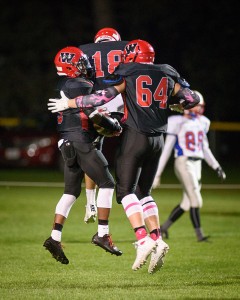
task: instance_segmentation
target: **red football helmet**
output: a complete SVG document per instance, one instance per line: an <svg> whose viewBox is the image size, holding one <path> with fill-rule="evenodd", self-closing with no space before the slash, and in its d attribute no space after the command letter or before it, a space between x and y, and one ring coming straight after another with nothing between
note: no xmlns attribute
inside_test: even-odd
<svg viewBox="0 0 240 300"><path fill-rule="evenodd" d="M146 63L150 64L154 62L155 56L155 52L153 47L147 42L143 40L137 39L139 40L135 40L131 41L125 46L123 56L123 61L124 63L135 62L142 63Z"/></svg>
<svg viewBox="0 0 240 300"><path fill-rule="evenodd" d="M84 77L91 77L92 72L92 68L87 56L82 52L79 48L70 46L71 47L66 47L60 50L55 57L54 62L57 70L57 74L60 76L64 76L73 77L71 78L79 77L80 75Z"/></svg>
<svg viewBox="0 0 240 300"><path fill-rule="evenodd" d="M98 31L94 38L94 43L104 42L117 41L121 41L121 37L119 33L114 29L113 28L109 28L105 27L107 28L102 28L102 29Z"/></svg>

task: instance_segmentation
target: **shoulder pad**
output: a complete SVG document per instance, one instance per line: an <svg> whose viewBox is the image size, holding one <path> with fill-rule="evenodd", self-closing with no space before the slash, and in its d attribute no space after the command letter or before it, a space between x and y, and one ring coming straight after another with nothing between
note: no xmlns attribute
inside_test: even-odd
<svg viewBox="0 0 240 300"><path fill-rule="evenodd" d="M123 77L121 75L115 74L111 74L107 76L103 81L104 83L109 85L112 86L121 84L123 81Z"/></svg>
<svg viewBox="0 0 240 300"><path fill-rule="evenodd" d="M57 84L56 89L58 91L59 91L63 90L63 86L64 87L66 82L68 79L68 78L64 76L65 77L61 77Z"/></svg>
<svg viewBox="0 0 240 300"><path fill-rule="evenodd" d="M176 78L180 77L180 74L171 66L167 64L160 64L159 66L162 72L163 72L168 75L174 79L178 79Z"/></svg>
<svg viewBox="0 0 240 300"><path fill-rule="evenodd" d="M177 81L182 87L189 88L190 86L190 85L184 78L180 77L178 79L177 77Z"/></svg>
<svg viewBox="0 0 240 300"><path fill-rule="evenodd" d="M160 66L160 67L164 73L165 73L170 76L170 77L174 79L174 81L179 83L182 87L188 87L189 89L190 85L185 79L181 77L179 73L171 66L167 64L163 64L161 65Z"/></svg>
<svg viewBox="0 0 240 300"><path fill-rule="evenodd" d="M80 95L87 95L91 93L93 88L93 82L87 79L83 78L67 78L67 79L62 86L61 90L63 90L63 91L68 98L74 98Z"/></svg>

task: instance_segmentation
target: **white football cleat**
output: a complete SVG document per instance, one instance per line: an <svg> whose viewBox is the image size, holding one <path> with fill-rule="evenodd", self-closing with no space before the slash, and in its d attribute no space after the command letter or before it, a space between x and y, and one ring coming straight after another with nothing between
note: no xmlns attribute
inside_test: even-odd
<svg viewBox="0 0 240 300"><path fill-rule="evenodd" d="M93 204L87 204L86 207L86 211L84 219L84 222L88 224L89 223L94 223L96 221L97 215L97 207Z"/></svg>
<svg viewBox="0 0 240 300"><path fill-rule="evenodd" d="M137 255L134 263L132 267L132 270L136 270L135 271L139 269L145 264L148 257L151 253L156 247L156 241L155 241L148 236L146 236L146 237L134 243L135 247L137 251Z"/></svg>
<svg viewBox="0 0 240 300"><path fill-rule="evenodd" d="M163 257L164 259L164 257L167 253L169 249L169 247L160 237L156 242L157 246L153 252L151 254L151 258L148 270L148 273L152 274L160 270L164 263Z"/></svg>

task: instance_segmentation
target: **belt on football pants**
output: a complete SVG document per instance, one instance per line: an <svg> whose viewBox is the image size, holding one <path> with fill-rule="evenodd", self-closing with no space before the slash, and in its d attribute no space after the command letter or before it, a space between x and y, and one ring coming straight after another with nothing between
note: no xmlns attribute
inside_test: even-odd
<svg viewBox="0 0 240 300"><path fill-rule="evenodd" d="M195 157L188 157L188 160L195 161L201 160L201 158Z"/></svg>

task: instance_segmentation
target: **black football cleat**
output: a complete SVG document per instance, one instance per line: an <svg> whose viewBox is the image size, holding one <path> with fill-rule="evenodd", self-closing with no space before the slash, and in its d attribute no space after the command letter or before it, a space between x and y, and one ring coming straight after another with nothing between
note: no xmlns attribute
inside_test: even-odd
<svg viewBox="0 0 240 300"><path fill-rule="evenodd" d="M163 238L168 239L169 239L169 235L168 230L164 229L160 227L161 234Z"/></svg>
<svg viewBox="0 0 240 300"><path fill-rule="evenodd" d="M209 240L210 236L206 236L202 237L202 238L197 241L199 242L211 242Z"/></svg>
<svg viewBox="0 0 240 300"><path fill-rule="evenodd" d="M117 256L121 256L123 254L122 251L117 248L113 243L110 235L109 234L105 234L103 237L99 237L97 232L92 238L92 243L102 248L108 252Z"/></svg>
<svg viewBox="0 0 240 300"><path fill-rule="evenodd" d="M55 259L63 264L68 264L69 262L69 261L65 255L62 249L62 247L61 242L56 241L50 237L44 242L43 246L47 249L45 250L47 250L51 253L53 258L55 258Z"/></svg>

